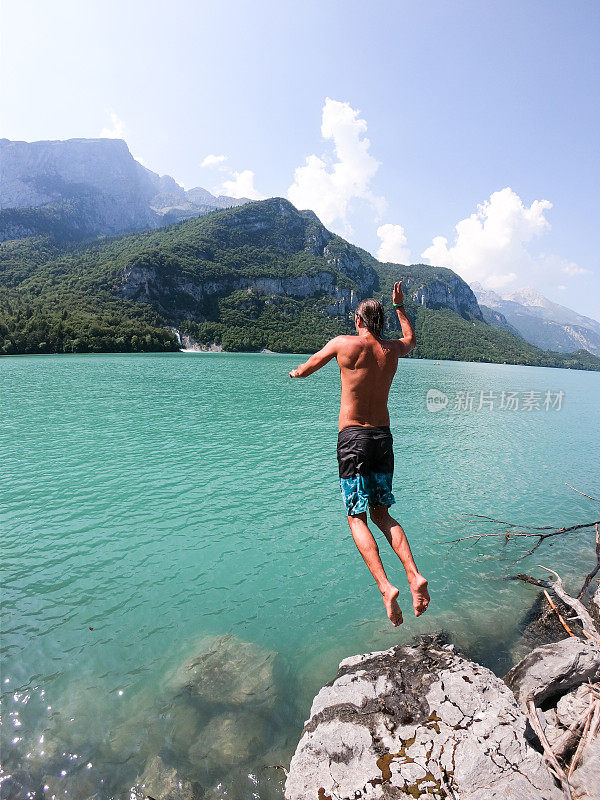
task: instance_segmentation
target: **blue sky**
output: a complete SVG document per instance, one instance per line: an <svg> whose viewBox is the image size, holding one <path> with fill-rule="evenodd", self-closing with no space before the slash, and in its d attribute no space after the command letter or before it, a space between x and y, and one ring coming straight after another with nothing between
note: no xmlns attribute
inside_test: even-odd
<svg viewBox="0 0 600 800"><path fill-rule="evenodd" d="M269 0L204 2L137 0L2 0L1 136L26 140L118 135L126 139L133 154L158 173L171 175L185 186L261 196L284 196L304 207L312 207L329 227L384 259L449 265L469 281L479 280L504 293L527 284L591 317L600 318L600 265L594 237L598 230L600 86L600 4L594 1L476 1L354 2Z"/></svg>

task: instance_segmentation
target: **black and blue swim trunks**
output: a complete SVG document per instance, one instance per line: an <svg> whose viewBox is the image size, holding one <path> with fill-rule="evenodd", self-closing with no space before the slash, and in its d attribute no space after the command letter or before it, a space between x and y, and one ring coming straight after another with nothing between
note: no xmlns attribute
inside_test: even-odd
<svg viewBox="0 0 600 800"><path fill-rule="evenodd" d="M348 426L340 431L338 436L337 451L341 491L348 517L366 512L369 506L391 506L395 501L392 491L392 482L394 465L393 440L389 426L364 427L360 426Z"/></svg>

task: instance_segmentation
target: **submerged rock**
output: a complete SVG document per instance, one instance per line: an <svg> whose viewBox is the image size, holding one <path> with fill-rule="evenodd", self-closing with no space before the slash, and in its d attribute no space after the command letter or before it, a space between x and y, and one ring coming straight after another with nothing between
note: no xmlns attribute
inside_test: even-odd
<svg viewBox="0 0 600 800"><path fill-rule="evenodd" d="M218 715L212 718L189 748L189 759L195 770L200 772L199 776L225 770L248 761L262 749L267 738L267 725L256 714L249 712L234 712Z"/></svg>
<svg viewBox="0 0 600 800"><path fill-rule="evenodd" d="M250 766L241 766L231 769L225 778L203 790L202 800L282 800L286 771L282 764L288 764L291 756L289 752L276 748L254 759L254 763Z"/></svg>
<svg viewBox="0 0 600 800"><path fill-rule="evenodd" d="M162 745L175 753L186 757L191 745L198 737L211 718L205 709L200 708L188 697L177 696L169 705L163 716L164 730Z"/></svg>
<svg viewBox="0 0 600 800"><path fill-rule="evenodd" d="M39 782L27 771L21 769L8 768L5 761L0 767L0 777L2 793L2 800L21 800L24 798L35 797L36 793L39 789Z"/></svg>
<svg viewBox="0 0 600 800"><path fill-rule="evenodd" d="M43 794L44 800L81 800L98 800L100 793L97 784L85 773L79 772L78 774L74 774L62 776L54 776L46 775L43 779Z"/></svg>
<svg viewBox="0 0 600 800"><path fill-rule="evenodd" d="M146 746L140 766L146 763L143 780L175 782L174 773L186 785L199 787L201 792L228 778L232 770L245 770L246 775L256 760L272 746L282 726L279 690L281 676L276 676L276 653L231 635L204 637L192 651L194 655L186 659L167 676L153 718L140 725L141 732L131 738L146 745L152 740L153 750L148 755ZM161 789L154 793L148 792L158 800L162 800L166 790ZM125 742L125 753L130 750Z"/></svg>
<svg viewBox="0 0 600 800"><path fill-rule="evenodd" d="M161 757L157 755L148 762L142 776L131 789L130 794L131 800L144 800L148 796L162 800L194 800L198 795L194 790L192 783L181 776L174 767L166 764Z"/></svg>
<svg viewBox="0 0 600 800"><path fill-rule="evenodd" d="M265 649L254 643L245 642L232 635L223 635L210 638L204 641L198 653L179 667L171 676L167 684L168 690L174 693L186 691L192 695L201 697L211 704L270 707L275 705L277 698L275 671L276 653Z"/></svg>
<svg viewBox="0 0 600 800"><path fill-rule="evenodd" d="M461 800L491 800L502 797L523 800L558 800L563 796L546 770L542 757L530 744L526 736L527 720L507 686L493 672L470 661L438 637L422 636L415 644L397 646L385 651L352 657L341 662L336 678L316 695L291 765L285 791L286 800L382 798L429 795L440 798L446 796L445 781Z"/></svg>

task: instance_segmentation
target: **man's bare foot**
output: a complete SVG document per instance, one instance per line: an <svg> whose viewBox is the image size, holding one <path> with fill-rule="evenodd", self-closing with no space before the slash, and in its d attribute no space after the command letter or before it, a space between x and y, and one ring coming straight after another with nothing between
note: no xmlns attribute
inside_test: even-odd
<svg viewBox="0 0 600 800"><path fill-rule="evenodd" d="M382 592L384 605L386 609L387 615L394 627L396 627L403 623L402 612L398 604L397 599L399 592L398 588L390 585L390 587L386 592Z"/></svg>
<svg viewBox="0 0 600 800"><path fill-rule="evenodd" d="M430 599L427 587L429 582L421 575L418 572L415 577L409 580L409 585L413 600L413 604L415 616L418 616L425 612L428 606Z"/></svg>

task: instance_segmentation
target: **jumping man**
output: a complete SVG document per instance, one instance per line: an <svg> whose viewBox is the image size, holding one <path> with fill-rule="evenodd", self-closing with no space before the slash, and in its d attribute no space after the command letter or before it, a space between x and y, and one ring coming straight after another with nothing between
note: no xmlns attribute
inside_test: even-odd
<svg viewBox="0 0 600 800"><path fill-rule="evenodd" d="M337 450L341 489L353 539L378 586L389 618L395 627L402 623L402 613L397 600L399 589L390 583L382 565L377 544L367 524L367 508L371 519L383 533L404 566L413 600L414 613L417 617L425 611L430 600L426 580L418 571L403 528L389 513L388 509L395 501L391 490L394 461L387 403L390 388L397 369L398 359L408 354L416 345L415 333L404 309L401 281L394 284L393 301L404 337L396 341L381 339L385 312L381 303L373 299L362 300L355 313L356 335L341 335L328 342L325 347L288 374L293 378L305 378L336 357L341 372L341 401Z"/></svg>

